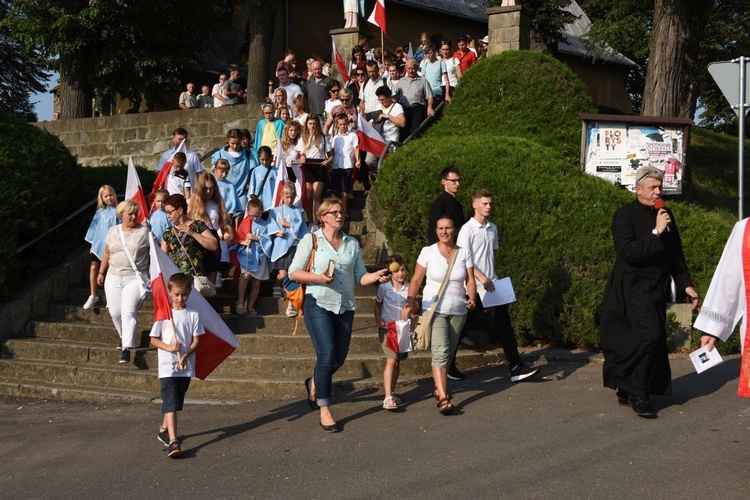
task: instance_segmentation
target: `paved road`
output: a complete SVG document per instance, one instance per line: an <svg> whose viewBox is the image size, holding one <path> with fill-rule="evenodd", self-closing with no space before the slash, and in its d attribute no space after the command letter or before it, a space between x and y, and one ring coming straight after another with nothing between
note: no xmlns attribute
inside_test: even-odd
<svg viewBox="0 0 750 500"><path fill-rule="evenodd" d="M428 384L404 386L400 393L408 404L397 414L380 409L381 393L360 393L337 403L333 411L343 425L343 433L326 435L303 401L276 401L237 405L189 405L180 416L179 428L185 452L180 460L168 460L155 436L161 418L158 405L104 405L0 399L0 489L3 498L296 498L414 498L617 499L621 498L676 499L750 499L750 402L735 396L739 359L733 358L700 376L693 373L687 356L673 358L674 396L654 399L660 418L653 420L640 419L630 409L617 406L613 391L602 389L600 364L552 362L542 366L542 375L533 382L510 384L505 366L474 371L468 381L452 384L459 413L446 417L438 415Z"/></svg>

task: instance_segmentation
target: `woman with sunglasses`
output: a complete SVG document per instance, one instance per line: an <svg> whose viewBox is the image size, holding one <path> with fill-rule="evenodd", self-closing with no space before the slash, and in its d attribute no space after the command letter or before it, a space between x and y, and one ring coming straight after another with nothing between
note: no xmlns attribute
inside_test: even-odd
<svg viewBox="0 0 750 500"><path fill-rule="evenodd" d="M364 62L361 67L358 67L352 70L350 76L350 81L344 87L353 93L352 101L355 106L358 106L360 101L360 96L363 87L367 80L366 65Z"/></svg>
<svg viewBox="0 0 750 500"><path fill-rule="evenodd" d="M322 227L301 239L289 271L291 278L299 283L307 284L304 305L304 320L317 355L313 376L305 380L308 405L313 409L320 410L320 426L327 432L338 432L340 428L330 411L332 378L334 374L345 362L349 349L355 308L354 291L355 283L364 286L389 280L385 268L370 274L366 270L358 242L342 231L345 217L339 198L328 198L321 203L316 211ZM310 272L306 271L313 247L313 238L317 248L311 264Z"/></svg>
<svg viewBox="0 0 750 500"><path fill-rule="evenodd" d="M349 121L349 131L357 131L357 115L358 113L356 104L354 103L353 92L348 88L344 88L339 91L339 96L340 104L332 108L331 112L327 117L325 125L323 127L323 133L327 136L333 136L335 131L333 130L334 124L334 118L341 113L346 114Z"/></svg>
<svg viewBox="0 0 750 500"><path fill-rule="evenodd" d="M329 99L325 100L324 111L324 119L328 117L333 109L336 105L340 104L340 100L338 98L338 93L341 89L341 85L340 82L334 79L330 79L327 85L327 91L329 95Z"/></svg>

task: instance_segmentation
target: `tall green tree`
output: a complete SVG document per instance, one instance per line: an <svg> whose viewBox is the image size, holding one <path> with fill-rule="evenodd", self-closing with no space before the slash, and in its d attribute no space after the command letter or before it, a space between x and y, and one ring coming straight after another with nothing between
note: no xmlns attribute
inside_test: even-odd
<svg viewBox="0 0 750 500"><path fill-rule="evenodd" d="M8 27L0 25L0 87L0 116L14 116L29 121L36 121L36 117L30 97L34 93L44 92L47 75L40 69L35 59L38 55L34 53L27 55L18 41L14 40ZM0 0L0 19L6 18L11 6L7 0Z"/></svg>
<svg viewBox="0 0 750 500"><path fill-rule="evenodd" d="M46 58L48 69L58 70L60 74L61 119L91 116L92 99L95 94L111 95L116 91L125 97L134 98L142 95L156 101L165 90L181 87L187 75L198 68L198 54L209 46L227 3L196 0L131 0L127 2L119 0L11 0L11 10L1 24L12 30L14 39L30 53L37 51Z"/></svg>

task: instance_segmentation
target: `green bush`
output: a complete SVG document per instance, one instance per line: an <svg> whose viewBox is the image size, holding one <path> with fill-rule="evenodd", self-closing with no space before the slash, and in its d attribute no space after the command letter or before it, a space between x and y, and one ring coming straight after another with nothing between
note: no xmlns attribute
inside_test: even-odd
<svg viewBox="0 0 750 500"><path fill-rule="evenodd" d="M421 138L398 149L381 167L374 191L392 250L402 255L412 269L421 247L425 245L428 206L442 190L438 175L445 166L455 165L461 173L461 188L457 196L468 217L471 213L470 195L476 188L488 188L494 195L493 221L498 225L500 246L496 256L498 276L511 276L518 300L510 309L521 344L541 343L567 347L596 348L599 342L597 313L615 256L610 227L613 213L635 195L582 172L577 162L581 128L575 114L586 110L588 99L579 82L565 82L576 78L545 56L529 52L517 52L487 59L466 74L442 120ZM704 294L732 225L724 214L710 213L686 203L668 200L681 230L688 264L700 293ZM467 104L464 100L498 92L509 85L492 71L511 74L514 88L533 89L539 100L518 97L525 104L523 109L512 102L487 98L484 105ZM503 119L501 126L487 120L491 114ZM544 71L530 71L524 68L537 66L540 60ZM518 79L519 73L527 76L528 80ZM513 71L504 69L512 61ZM497 108L514 110L505 114ZM514 124L509 117L523 121ZM583 109L570 105L577 102Z"/></svg>
<svg viewBox="0 0 750 500"><path fill-rule="evenodd" d="M99 187L105 183L113 186L118 194L124 194L126 179L126 164L105 167L91 168L79 167L76 160L57 137L30 124L12 119L0 119L0 169L4 174L0 179L0 220L5 231L0 243L0 301L10 299L33 279L36 274L61 262L71 250L85 244L83 237L96 209L94 206L54 231L42 240L19 254L16 249L53 227L63 219L96 197ZM155 177L155 172L139 168L139 176L145 189L149 190Z"/></svg>

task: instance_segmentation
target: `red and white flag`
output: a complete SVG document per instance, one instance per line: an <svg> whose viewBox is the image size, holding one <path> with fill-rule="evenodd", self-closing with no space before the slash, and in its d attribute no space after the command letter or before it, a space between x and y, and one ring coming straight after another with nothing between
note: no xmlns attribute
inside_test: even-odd
<svg viewBox="0 0 750 500"><path fill-rule="evenodd" d="M381 156L386 145L384 138L374 129L367 120L363 119L362 114L358 112L358 128L357 133L359 140L359 149L369 152L379 157Z"/></svg>
<svg viewBox="0 0 750 500"><path fill-rule="evenodd" d="M141 185L139 178L131 157L129 157L125 196L126 200L133 200L138 204L140 209L137 222L141 223L149 217L150 211L147 204L144 192Z"/></svg>
<svg viewBox="0 0 750 500"><path fill-rule="evenodd" d="M387 33L386 28L386 17L384 0L376 0L374 8L369 18L368 17L368 22L378 26L383 33Z"/></svg>
<svg viewBox="0 0 750 500"><path fill-rule="evenodd" d="M397 353L404 353L412 351L410 330L411 320L399 320L386 323L387 329L386 346L394 352Z"/></svg>
<svg viewBox="0 0 750 500"><path fill-rule="evenodd" d="M155 198L155 192L159 189L167 189L167 182L169 174L170 174L174 156L177 152L181 152L187 155L187 148L185 143L185 139L183 139L172 155L169 161L165 162L158 174L155 180L150 195L149 193L148 202L149 206L152 206Z"/></svg>
<svg viewBox="0 0 750 500"><path fill-rule="evenodd" d="M332 36L332 53L337 66L338 70L341 75L344 84L348 83L350 79L346 64L344 60L338 50Z"/></svg>
<svg viewBox="0 0 750 500"><path fill-rule="evenodd" d="M186 305L199 313L205 332L201 337L196 353L195 372L197 377L203 380L238 347L238 341L234 334L224 322L218 314L200 293L193 288ZM150 240L150 271L154 313L154 322L161 321L172 322L172 310L167 291L168 280L174 274L179 273L178 269L168 256L157 245L153 236Z"/></svg>
<svg viewBox="0 0 750 500"><path fill-rule="evenodd" d="M274 189L273 200L273 207L277 207L283 203L282 198L282 192L283 188L290 180L286 166L286 160L281 141L278 140L274 162L277 167L277 182ZM295 177L295 186L297 194L293 204L300 208L304 207L305 196L306 192L304 188L304 174L300 165L293 165L292 167Z"/></svg>

